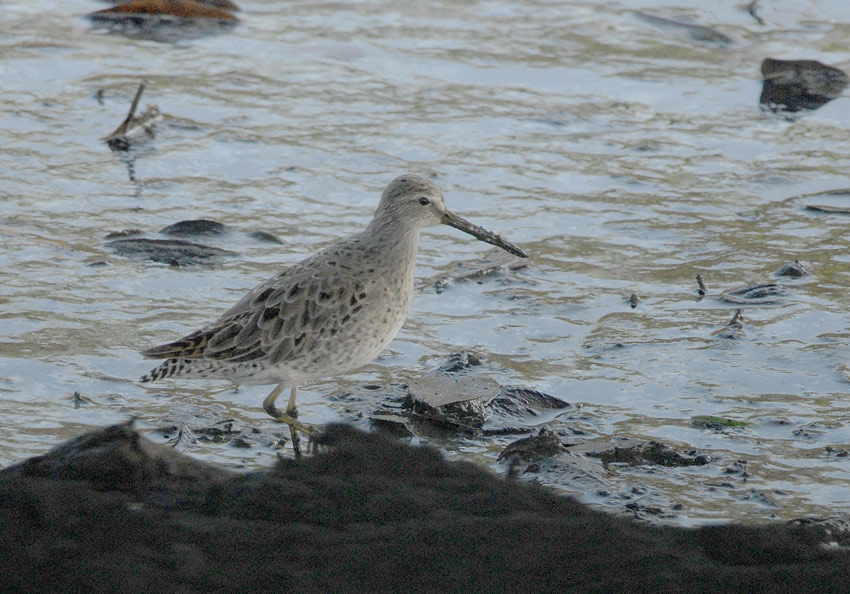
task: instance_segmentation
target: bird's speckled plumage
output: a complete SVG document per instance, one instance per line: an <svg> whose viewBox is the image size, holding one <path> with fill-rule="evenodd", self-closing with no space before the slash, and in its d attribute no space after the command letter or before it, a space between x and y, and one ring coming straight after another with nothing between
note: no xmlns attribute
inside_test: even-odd
<svg viewBox="0 0 850 594"><path fill-rule="evenodd" d="M393 180L384 191L373 220L362 233L334 244L263 282L211 324L176 341L142 351L144 357L168 359L140 379L144 382L170 377L224 379L240 384L280 384L264 405L272 415L274 399L283 387L293 387L311 380L351 371L371 361L388 345L404 323L412 301L415 263L421 227L443 223L453 226L525 258L523 251L493 233L471 224L447 211L440 189L425 177L408 173Z"/></svg>

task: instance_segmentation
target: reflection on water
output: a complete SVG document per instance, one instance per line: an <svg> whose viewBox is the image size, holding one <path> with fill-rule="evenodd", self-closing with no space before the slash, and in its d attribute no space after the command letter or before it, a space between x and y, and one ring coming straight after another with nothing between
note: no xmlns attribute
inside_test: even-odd
<svg viewBox="0 0 850 594"><path fill-rule="evenodd" d="M809 203L845 206L849 116L843 96L790 122L757 109L763 58L802 58L846 68L848 10L842 3L770 3L755 17L734 6L673 9L640 2L571 4L537 2L311 3L241 2L240 25L228 34L168 44L94 32L81 16L97 8L82 0L66 3L64 15L40 0L4 6L3 63L0 241L2 339L0 350L0 464L23 459L89 427L136 416L147 429L211 427L228 420L261 430L248 449L196 440L179 444L200 457L249 467L270 464L276 457L275 427L259 406L266 388L231 389L223 384L177 383L150 388L135 381L148 367L136 351L176 337L214 319L246 291L281 268L368 223L383 185L405 170L435 175L452 210L509 237L532 255L529 266L451 282L488 249L450 229L428 230L423 236L416 301L409 322L384 356L355 375L307 386L299 406L303 420L357 422L375 406L368 398L335 397L353 386L414 379L460 348L476 352L500 383L532 386L582 407L552 426L590 438L637 437L704 451L720 462L712 472L695 467L672 473L613 468L607 481L626 480L681 506L684 519L790 517L850 510L846 488L850 434L847 423L848 245L845 214L807 209ZM129 229L156 230L187 219L212 219L235 231L215 247L239 253L209 266L175 267L127 257L105 247L106 234ZM101 140L122 119L141 79L148 81L144 97L163 112L155 139L128 155L112 154ZM707 44L635 16L634 11L716 30L732 43ZM508 438L448 444L459 455L493 463ZM770 302L727 303L722 297L735 289L773 283L782 293ZM812 276L773 277L778 267L796 260L811 262ZM749 423L718 430L691 424L700 415ZM743 307L743 331L732 339L716 334ZM271 232L283 245L243 239L251 231ZM568 476L554 472L541 480L569 489ZM706 282L706 296L697 295L696 273ZM604 489L581 484L588 500Z"/></svg>

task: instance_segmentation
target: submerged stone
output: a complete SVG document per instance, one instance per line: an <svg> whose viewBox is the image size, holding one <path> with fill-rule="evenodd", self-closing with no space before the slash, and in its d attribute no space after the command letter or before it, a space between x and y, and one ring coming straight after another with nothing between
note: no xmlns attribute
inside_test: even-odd
<svg viewBox="0 0 850 594"><path fill-rule="evenodd" d="M273 234L262 231L255 231L251 232L247 232L247 236L252 239L263 242L279 244L282 246L283 242Z"/></svg>
<svg viewBox="0 0 850 594"><path fill-rule="evenodd" d="M779 285L774 283L765 283L763 284L735 289L723 294L722 300L728 303L739 304L763 304L776 303L780 301L778 297L785 295L786 291Z"/></svg>
<svg viewBox="0 0 850 594"><path fill-rule="evenodd" d="M212 263L223 257L236 255L236 252L181 240L171 239L127 238L107 242L106 246L121 255L145 259L175 266L185 266Z"/></svg>
<svg viewBox="0 0 850 594"><path fill-rule="evenodd" d="M696 41L721 45L727 45L732 43L732 39L724 34L705 26L665 18L638 11L635 11L635 16L646 22L665 30L680 32L692 40Z"/></svg>

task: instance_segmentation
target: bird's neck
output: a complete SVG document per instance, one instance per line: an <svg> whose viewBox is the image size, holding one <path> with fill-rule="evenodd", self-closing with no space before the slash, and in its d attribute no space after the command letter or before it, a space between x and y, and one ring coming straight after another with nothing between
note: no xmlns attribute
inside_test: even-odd
<svg viewBox="0 0 850 594"><path fill-rule="evenodd" d="M367 252L374 258L378 258L384 261L391 261L412 266L418 250L420 227L416 225L400 223L394 220L385 220L375 217L361 235Z"/></svg>

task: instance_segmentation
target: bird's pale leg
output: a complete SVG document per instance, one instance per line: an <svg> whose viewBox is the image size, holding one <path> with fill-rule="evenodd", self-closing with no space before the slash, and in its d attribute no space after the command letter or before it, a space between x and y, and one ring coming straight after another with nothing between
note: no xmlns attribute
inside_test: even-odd
<svg viewBox="0 0 850 594"><path fill-rule="evenodd" d="M296 399L296 391L297 387L293 386L291 390L288 404L286 410L286 416L287 416L297 421L298 413L297 409L295 405ZM301 457L300 438L297 430L294 425L290 425L290 430L292 446L296 457Z"/></svg>
<svg viewBox="0 0 850 594"><path fill-rule="evenodd" d="M296 387L292 386L289 402L285 413L281 413L276 407L274 403L277 398L285 388L285 384L280 384L264 399L263 406L264 410L271 416L277 420L288 424L290 428L292 443L296 455L300 455L300 440L297 432L300 431L308 435L312 445L318 433L315 428L297 420L297 410L295 405Z"/></svg>

